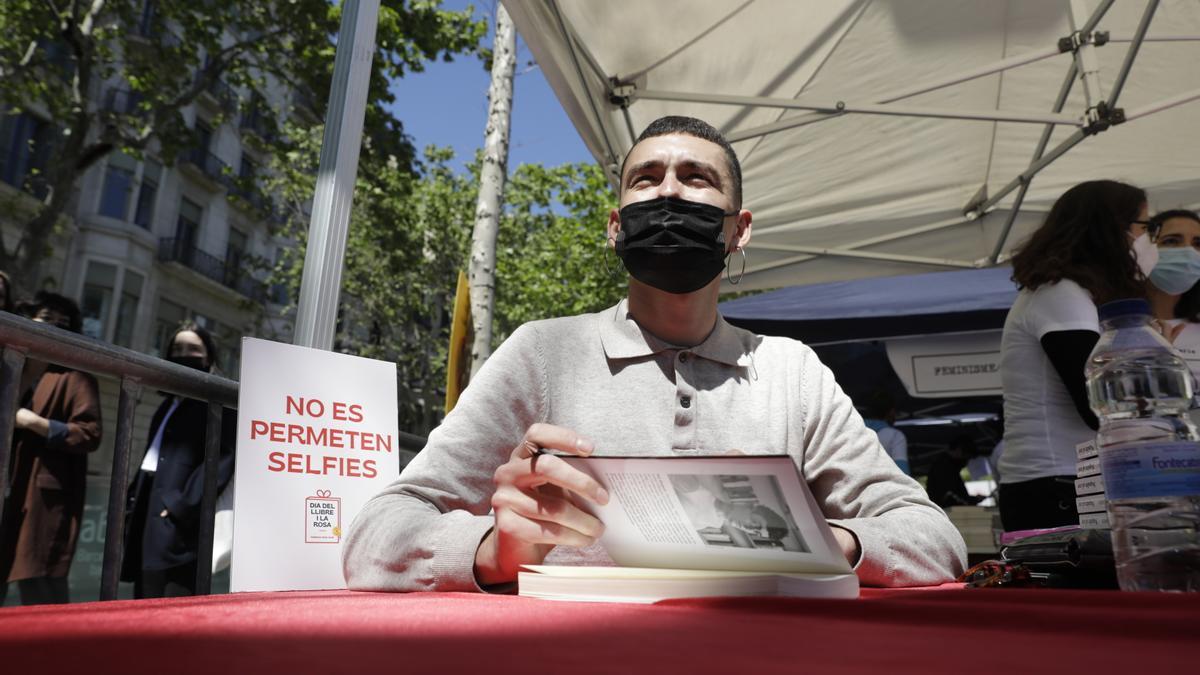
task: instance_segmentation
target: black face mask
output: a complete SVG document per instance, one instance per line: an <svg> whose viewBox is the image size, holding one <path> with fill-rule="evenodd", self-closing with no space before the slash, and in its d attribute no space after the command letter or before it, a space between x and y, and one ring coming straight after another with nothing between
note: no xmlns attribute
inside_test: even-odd
<svg viewBox="0 0 1200 675"><path fill-rule="evenodd" d="M209 370L204 358L199 356L170 356L167 360L173 363L183 366L207 372Z"/></svg>
<svg viewBox="0 0 1200 675"><path fill-rule="evenodd" d="M640 282L666 292L678 294L690 293L704 287L721 273L726 255L723 227L723 218L737 213L725 213L719 207L672 197L662 197L627 205L620 210L621 230L617 237L615 251L631 275Z"/></svg>

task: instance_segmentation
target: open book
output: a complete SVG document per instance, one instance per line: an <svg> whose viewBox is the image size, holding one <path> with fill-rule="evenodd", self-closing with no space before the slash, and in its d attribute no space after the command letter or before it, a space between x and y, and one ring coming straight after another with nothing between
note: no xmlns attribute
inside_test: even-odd
<svg viewBox="0 0 1200 675"><path fill-rule="evenodd" d="M776 595L851 598L858 596L858 582L791 457L777 456L668 457L562 457L565 461L594 477L610 494L609 504L600 507L580 499L577 503L605 523L605 532L600 541L618 567L580 567L529 565L518 575L519 593L524 596L585 601L650 602L669 598L738 595Z"/></svg>

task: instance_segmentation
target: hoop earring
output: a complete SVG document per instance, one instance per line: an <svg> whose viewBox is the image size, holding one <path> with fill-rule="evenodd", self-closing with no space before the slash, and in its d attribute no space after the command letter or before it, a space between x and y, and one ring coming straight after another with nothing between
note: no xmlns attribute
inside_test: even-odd
<svg viewBox="0 0 1200 675"><path fill-rule="evenodd" d="M604 252L602 255L602 261L607 272L610 277L616 277L617 273L614 266L609 263L609 251L611 247L608 245L608 241L606 239L604 246Z"/></svg>
<svg viewBox="0 0 1200 675"><path fill-rule="evenodd" d="M744 248L740 248L737 250L741 253L742 259L742 265L738 276L736 280L732 278L730 271L729 259L727 256L726 265L726 269L727 279L731 285L738 285L744 276L746 265L746 254Z"/></svg>

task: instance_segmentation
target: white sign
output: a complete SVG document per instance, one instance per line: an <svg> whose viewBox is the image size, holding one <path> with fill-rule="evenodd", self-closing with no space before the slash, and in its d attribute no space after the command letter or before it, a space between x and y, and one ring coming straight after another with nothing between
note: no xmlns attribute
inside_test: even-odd
<svg viewBox="0 0 1200 675"><path fill-rule="evenodd" d="M887 353L892 366L910 394L915 397L941 398L969 396L1000 395L1002 391L1000 372L1000 331L987 331L977 333L893 339L887 342Z"/></svg>
<svg viewBox="0 0 1200 675"><path fill-rule="evenodd" d="M345 529L365 503L398 476L401 452L397 445L396 364L245 337L242 348L234 509L234 542L231 566L232 591L300 590L345 588L341 560Z"/></svg>

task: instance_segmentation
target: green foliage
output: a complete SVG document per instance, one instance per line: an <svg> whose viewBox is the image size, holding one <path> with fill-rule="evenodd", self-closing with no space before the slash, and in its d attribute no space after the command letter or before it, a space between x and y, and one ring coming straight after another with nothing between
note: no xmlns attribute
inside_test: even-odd
<svg viewBox="0 0 1200 675"><path fill-rule="evenodd" d="M478 188L478 162L465 174L450 169L451 151L429 147L414 178L395 162L365 160L360 166L345 261L336 345L337 350L398 363L400 428L417 433L428 433L440 420L443 403L449 332L458 272L466 267ZM575 164L549 169L536 165L521 165L508 182L498 243L496 331L499 341L524 321L598 310L615 303L623 294L623 275L611 276L602 265L603 228L614 202L600 169L595 165ZM320 130L292 130L300 139L294 152L280 157L271 189L286 197L286 223L281 235L296 242L273 273L273 282L289 284L293 299L298 293L308 219L304 209L311 196L320 140Z"/></svg>
<svg viewBox="0 0 1200 675"><path fill-rule="evenodd" d="M211 119L214 126L240 110L244 115L273 98L265 94L281 86L299 94L283 108L263 115L264 137L279 140L275 121L286 118L293 106L314 122L322 118L330 84L342 6L327 0L166 0L3 0L0 4L0 110L28 111L51 122L59 132L48 151L47 169L39 179L47 189L43 206L24 228L22 240L13 251L0 244L0 265L26 275L45 252L46 237L69 201L69 193L84 171L116 149L135 155L153 151L168 163L196 143L184 113L192 104L210 97L218 110ZM365 127L364 155L395 158L402 170L410 170L414 153L398 121L386 111L393 99L387 82L431 60L474 51L486 32L485 22L473 20L471 8L458 13L442 10L438 1L382 0Z"/></svg>

